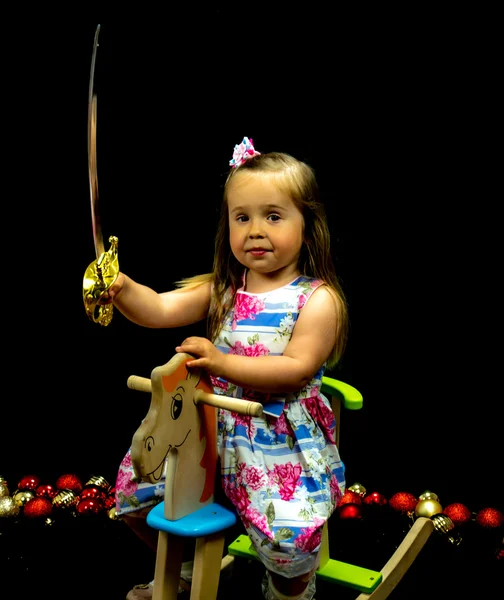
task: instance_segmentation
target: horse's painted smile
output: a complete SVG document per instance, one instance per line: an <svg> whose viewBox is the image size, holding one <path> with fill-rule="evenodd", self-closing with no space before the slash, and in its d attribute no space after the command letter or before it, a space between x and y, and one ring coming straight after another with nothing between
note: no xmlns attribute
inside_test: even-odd
<svg viewBox="0 0 504 600"><path fill-rule="evenodd" d="M191 429L189 429L184 438L180 444L173 445L169 445L165 454L158 465L150 472L145 475L151 475L157 481L161 480L164 470L164 464L167 457L172 448L178 448L182 446L186 441L188 437L191 432ZM153 444L154 440L153 436L149 436L145 441L145 445L150 451L150 444Z"/></svg>

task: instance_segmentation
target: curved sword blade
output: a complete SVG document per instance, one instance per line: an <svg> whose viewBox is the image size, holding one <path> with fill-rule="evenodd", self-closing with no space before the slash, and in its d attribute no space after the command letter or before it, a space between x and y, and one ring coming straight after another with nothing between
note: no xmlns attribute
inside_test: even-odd
<svg viewBox="0 0 504 600"><path fill-rule="evenodd" d="M98 186L97 163L96 138L97 124L97 98L94 92L94 76L99 33L100 29L100 24L98 24L95 34L93 48L89 86L88 109L88 163L91 205L92 227L95 251L97 259L104 251L104 246L98 207Z"/></svg>

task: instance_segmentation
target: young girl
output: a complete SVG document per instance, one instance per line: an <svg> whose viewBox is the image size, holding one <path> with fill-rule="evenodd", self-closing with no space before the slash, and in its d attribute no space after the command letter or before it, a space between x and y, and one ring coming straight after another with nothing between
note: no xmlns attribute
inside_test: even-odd
<svg viewBox="0 0 504 600"><path fill-rule="evenodd" d="M208 338L188 337L175 350L195 356L188 366L206 369L217 393L263 402L265 412L261 418L247 417L221 409L218 420L218 444L223 490L236 509L266 570L263 592L266 599L312 599L315 588L315 572L318 567L322 527L337 506L345 487L344 470L335 442L335 420L328 400L319 392L325 368L336 364L343 351L347 333L347 311L344 296L336 276L330 251L330 237L313 170L308 165L284 153L259 154L247 137L235 149L224 191L222 210L216 238L213 272L185 280L174 290L160 294L121 273L109 292L110 299L122 314L139 325L154 328L185 326L207 318ZM162 490L152 491L147 483L131 494L132 471L128 454L123 461L116 484L118 514L129 515L162 499Z"/></svg>

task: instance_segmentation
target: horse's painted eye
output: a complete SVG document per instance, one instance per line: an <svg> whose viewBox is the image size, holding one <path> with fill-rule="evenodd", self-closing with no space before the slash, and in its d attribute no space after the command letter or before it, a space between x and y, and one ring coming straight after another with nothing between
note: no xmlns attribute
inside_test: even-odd
<svg viewBox="0 0 504 600"><path fill-rule="evenodd" d="M154 444L154 440L151 436L145 440L145 445L149 453L153 448Z"/></svg>
<svg viewBox="0 0 504 600"><path fill-rule="evenodd" d="M178 393L173 396L172 397L171 412L171 416L173 420L177 420L180 416L182 411L183 399L182 395Z"/></svg>

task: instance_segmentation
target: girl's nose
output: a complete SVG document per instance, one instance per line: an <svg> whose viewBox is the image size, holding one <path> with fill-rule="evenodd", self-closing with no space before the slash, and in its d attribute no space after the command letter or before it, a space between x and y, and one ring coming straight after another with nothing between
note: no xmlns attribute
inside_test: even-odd
<svg viewBox="0 0 504 600"><path fill-rule="evenodd" d="M264 231L263 230L260 224L256 221L251 221L250 223L249 234L249 238L253 239L256 238L261 238L265 237Z"/></svg>
<svg viewBox="0 0 504 600"><path fill-rule="evenodd" d="M257 230L251 230L249 234L249 238L254 239L260 238L264 238L265 236L263 233L256 229Z"/></svg>

